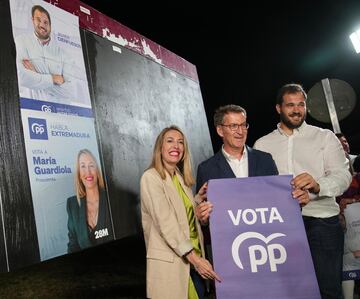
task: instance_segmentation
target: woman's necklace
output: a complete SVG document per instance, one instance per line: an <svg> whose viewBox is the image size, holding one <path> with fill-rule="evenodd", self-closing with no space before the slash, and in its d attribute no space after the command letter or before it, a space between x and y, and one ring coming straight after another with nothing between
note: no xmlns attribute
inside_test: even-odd
<svg viewBox="0 0 360 299"><path fill-rule="evenodd" d="M98 221L99 207L99 201L97 200L98 201L93 201L91 202L87 201L87 221L90 228L93 229L96 227Z"/></svg>

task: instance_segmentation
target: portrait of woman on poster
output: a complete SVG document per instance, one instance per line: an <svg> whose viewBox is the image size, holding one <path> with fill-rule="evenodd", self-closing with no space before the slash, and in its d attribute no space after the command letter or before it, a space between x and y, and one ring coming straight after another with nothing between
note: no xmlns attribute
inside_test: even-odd
<svg viewBox="0 0 360 299"><path fill-rule="evenodd" d="M171 126L162 130L156 140L153 152L151 166L143 173L140 184L141 190L141 209L142 223L145 241L147 266L146 275L147 298L171 298L175 299L194 298L204 298L204 279L220 280L219 276L214 272L211 265L204 257L203 237L200 224L195 214L196 203L203 202L206 197L206 183L194 198L190 187L195 183L192 174L189 149L185 136L177 126Z"/></svg>
<svg viewBox="0 0 360 299"><path fill-rule="evenodd" d="M86 149L81 149L77 156L75 180L76 195L67 199L68 227L68 252L71 253L89 247L113 240L113 230L105 191L103 178L95 158L91 152Z"/></svg>

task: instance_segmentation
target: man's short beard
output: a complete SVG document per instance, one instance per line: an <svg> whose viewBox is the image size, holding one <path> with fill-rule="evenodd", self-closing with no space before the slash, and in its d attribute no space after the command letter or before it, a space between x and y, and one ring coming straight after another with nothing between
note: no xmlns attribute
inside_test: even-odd
<svg viewBox="0 0 360 299"><path fill-rule="evenodd" d="M35 30L35 34L38 39L43 40L48 40L50 36L51 32L50 32L45 36L42 35Z"/></svg>
<svg viewBox="0 0 360 299"><path fill-rule="evenodd" d="M285 124L285 126L289 128L290 129L296 129L300 127L302 125L306 118L306 111L303 117L299 123L297 124L292 123L288 117L281 111L280 114L280 118L281 122Z"/></svg>

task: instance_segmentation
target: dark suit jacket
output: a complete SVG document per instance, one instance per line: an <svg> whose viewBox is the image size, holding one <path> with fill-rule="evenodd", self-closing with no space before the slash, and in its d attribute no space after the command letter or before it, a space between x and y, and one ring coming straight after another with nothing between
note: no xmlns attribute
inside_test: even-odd
<svg viewBox="0 0 360 299"><path fill-rule="evenodd" d="M196 190L198 191L204 183L211 179L232 178L236 177L221 150L219 150L215 155L199 164L197 172L197 179ZM278 171L275 163L271 155L272 154L267 153L257 150L245 145L247 149L248 153L248 168L249 177L255 176L259 176L278 175Z"/></svg>
<svg viewBox="0 0 360 299"><path fill-rule="evenodd" d="M97 225L90 234L87 223L86 208L86 197L80 199L80 205L78 204L77 197L73 196L67 199L68 227L68 235L69 239L68 246L68 252L74 252L89 247L109 241L114 240L112 226L108 207L106 195L104 191L100 191L99 208Z"/></svg>

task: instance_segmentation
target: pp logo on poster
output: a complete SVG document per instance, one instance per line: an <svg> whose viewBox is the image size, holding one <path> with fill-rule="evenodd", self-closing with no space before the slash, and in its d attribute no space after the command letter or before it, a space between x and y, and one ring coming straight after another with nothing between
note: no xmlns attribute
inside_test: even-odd
<svg viewBox="0 0 360 299"><path fill-rule="evenodd" d="M48 140L48 136L46 119L34 118L29 117L28 119L29 127L30 139L37 139L44 140Z"/></svg>

